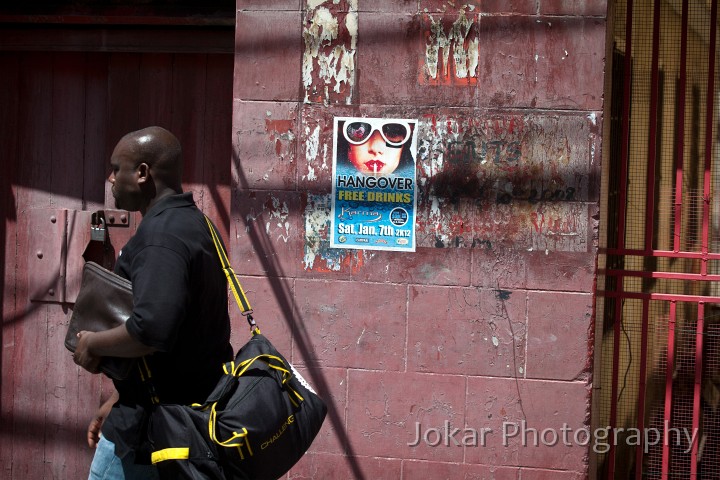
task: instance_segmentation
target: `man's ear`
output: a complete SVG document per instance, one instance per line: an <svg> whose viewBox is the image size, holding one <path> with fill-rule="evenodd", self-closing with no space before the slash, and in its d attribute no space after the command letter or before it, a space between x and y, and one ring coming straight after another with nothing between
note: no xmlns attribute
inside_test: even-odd
<svg viewBox="0 0 720 480"><path fill-rule="evenodd" d="M138 179L138 183L144 183L149 180L150 176L150 168L148 164L143 162L138 165L137 170Z"/></svg>

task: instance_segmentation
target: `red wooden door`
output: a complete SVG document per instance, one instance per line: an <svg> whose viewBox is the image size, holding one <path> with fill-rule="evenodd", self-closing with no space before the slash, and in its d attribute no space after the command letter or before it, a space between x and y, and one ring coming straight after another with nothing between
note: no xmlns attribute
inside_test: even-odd
<svg viewBox="0 0 720 480"><path fill-rule="evenodd" d="M59 297L46 281L65 282L73 273L77 248L67 248L73 238L86 235L90 227L79 213L112 207L106 183L109 153L124 133L153 124L173 130L182 143L185 156L185 190L193 190L198 205L221 224L226 236L229 223L233 55L225 53L80 52L17 51L0 53L0 116L2 233L0 247L5 256L0 268L3 283L2 318L2 378L0 402L0 477L9 479L86 478L92 454L85 441L86 426L111 384L76 368L63 344L71 304ZM58 265L63 254L67 257L65 272Z"/></svg>

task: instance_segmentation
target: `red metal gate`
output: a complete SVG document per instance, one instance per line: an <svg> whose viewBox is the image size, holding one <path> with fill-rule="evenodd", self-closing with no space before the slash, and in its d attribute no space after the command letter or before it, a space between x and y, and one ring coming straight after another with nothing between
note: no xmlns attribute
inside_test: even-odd
<svg viewBox="0 0 720 480"><path fill-rule="evenodd" d="M720 209L719 186L720 162L718 143L716 74L718 1L629 0L615 2L611 7L609 35L614 35L604 178L602 248L598 301L599 335L595 382L594 441L598 478L720 478L720 286Z"/></svg>

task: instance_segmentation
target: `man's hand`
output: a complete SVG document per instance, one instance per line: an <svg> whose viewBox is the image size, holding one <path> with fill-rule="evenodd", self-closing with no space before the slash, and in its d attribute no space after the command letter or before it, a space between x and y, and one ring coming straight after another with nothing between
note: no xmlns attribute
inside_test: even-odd
<svg viewBox="0 0 720 480"><path fill-rule="evenodd" d="M99 408L95 416L88 426L87 437L88 444L90 448L96 448L100 438L100 434L102 426L110 411L115 402L120 398L116 391L113 393Z"/></svg>
<svg viewBox="0 0 720 480"><path fill-rule="evenodd" d="M94 332L80 331L77 335L78 340L75 352L73 354L73 359L75 363L91 373L99 373L99 365L102 357L94 355L90 352L89 346L91 338L94 334Z"/></svg>
<svg viewBox="0 0 720 480"><path fill-rule="evenodd" d="M153 347L149 347L136 340L129 335L125 323L112 329L98 332L82 331L77 334L78 340L76 350L73 356L75 363L92 373L98 373L98 368L101 358L107 356L125 358L135 358L151 354L157 350Z"/></svg>

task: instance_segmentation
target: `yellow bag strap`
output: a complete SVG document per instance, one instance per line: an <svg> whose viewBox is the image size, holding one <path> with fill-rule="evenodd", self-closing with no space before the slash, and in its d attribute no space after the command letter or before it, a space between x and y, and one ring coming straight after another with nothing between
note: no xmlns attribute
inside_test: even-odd
<svg viewBox="0 0 720 480"><path fill-rule="evenodd" d="M216 228L207 215L204 215L207 224L212 238L222 267L231 290L242 315L246 317L251 328L253 335L261 333L252 316L253 310L241 286L229 261L224 247ZM141 379L149 388L152 403L156 405L160 403L159 397L156 394L152 380L152 374L145 358L143 356L138 364Z"/></svg>
<svg viewBox="0 0 720 480"><path fill-rule="evenodd" d="M164 461L173 460L185 460L189 459L190 448L186 447L176 447L174 448L168 448L152 452L151 457L151 461L153 465Z"/></svg>
<svg viewBox="0 0 720 480"><path fill-rule="evenodd" d="M141 378L142 382L147 386L150 396L151 403L154 405L158 405L160 402L159 398L155 390L154 385L152 381L152 374L148 364L145 356L143 356L137 363Z"/></svg>
<svg viewBox="0 0 720 480"><path fill-rule="evenodd" d="M210 231L222 267L227 279L228 283L238 306L243 316L246 316L251 329L255 334L260 332L252 316L253 311L249 301L228 259L226 252L216 228L209 218L205 215L206 222Z"/></svg>

